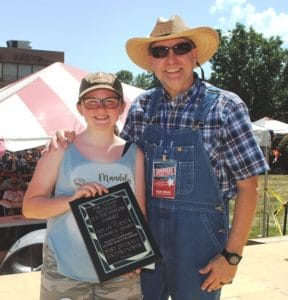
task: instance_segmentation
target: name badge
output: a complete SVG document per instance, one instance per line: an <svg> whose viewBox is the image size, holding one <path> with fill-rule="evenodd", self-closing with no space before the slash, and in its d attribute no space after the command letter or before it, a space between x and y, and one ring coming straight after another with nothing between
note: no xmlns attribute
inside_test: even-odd
<svg viewBox="0 0 288 300"><path fill-rule="evenodd" d="M152 190L152 196L158 198L162 198L173 199L175 198L176 190L176 174L177 164L176 160L172 160L168 159L166 160L157 160L153 161L153 167Z"/></svg>

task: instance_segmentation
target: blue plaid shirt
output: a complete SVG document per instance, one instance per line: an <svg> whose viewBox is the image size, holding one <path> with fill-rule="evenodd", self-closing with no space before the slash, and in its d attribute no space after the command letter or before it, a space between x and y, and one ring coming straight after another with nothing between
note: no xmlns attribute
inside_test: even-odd
<svg viewBox="0 0 288 300"><path fill-rule="evenodd" d="M265 158L261 150L254 137L247 107L243 101L235 94L221 89L219 96L215 101L207 117L205 124L201 129L203 138L204 146L209 156L225 201L236 196L236 181L245 179L265 172L268 168ZM172 102L165 90L162 90L162 96L155 117L155 123L159 126L170 129L175 129L183 127L191 127L194 114L205 94L205 89L210 85L196 77L193 86L187 91L179 95ZM132 104L127 117L125 125L121 133L121 137L127 140L137 143L145 129L151 118L147 117L151 101L151 95L148 93L143 93Z"/></svg>

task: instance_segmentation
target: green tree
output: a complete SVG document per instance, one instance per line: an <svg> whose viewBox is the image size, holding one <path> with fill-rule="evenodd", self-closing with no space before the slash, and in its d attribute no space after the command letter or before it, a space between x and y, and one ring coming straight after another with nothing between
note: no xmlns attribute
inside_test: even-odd
<svg viewBox="0 0 288 300"><path fill-rule="evenodd" d="M146 90L156 87L158 87L160 84L159 80L154 76L154 73L153 73L144 72L138 75L137 75L133 82L135 86Z"/></svg>
<svg viewBox="0 0 288 300"><path fill-rule="evenodd" d="M282 77L282 79L279 84L279 89L277 94L275 97L274 102L275 108L273 116L276 119L281 120L285 122L288 122L288 116L287 118L288 108L288 90L287 86L288 70L288 57L287 50L285 54L285 59L286 63L283 68Z"/></svg>
<svg viewBox="0 0 288 300"><path fill-rule="evenodd" d="M127 70L121 70L116 73L116 74L120 81L127 84L137 87L147 90L156 87L160 85L160 83L153 73L144 72L139 74L134 77L132 73L133 72L131 72Z"/></svg>
<svg viewBox="0 0 288 300"><path fill-rule="evenodd" d="M127 84L132 85L133 81L133 76L132 72L131 72L127 70L121 70L117 72L116 75L120 81Z"/></svg>
<svg viewBox="0 0 288 300"><path fill-rule="evenodd" d="M288 105L287 101L288 87L287 75L288 71L287 60L288 51L281 47L283 43L279 37L264 38L262 34L258 33L251 27L247 31L243 24L237 23L234 29L225 34L219 30L221 41L221 45L218 51L210 61L212 65L212 70L210 82L218 86L236 93L245 101L249 109L252 121L260 118L264 116L268 116L273 118L277 116L283 121L288 121ZM275 111L281 107L287 109L279 114Z"/></svg>
<svg viewBox="0 0 288 300"><path fill-rule="evenodd" d="M150 77L147 73L143 72L143 73L137 75L134 80L133 82L134 86L138 87L139 88L145 89L145 90L149 89L151 85L151 81Z"/></svg>

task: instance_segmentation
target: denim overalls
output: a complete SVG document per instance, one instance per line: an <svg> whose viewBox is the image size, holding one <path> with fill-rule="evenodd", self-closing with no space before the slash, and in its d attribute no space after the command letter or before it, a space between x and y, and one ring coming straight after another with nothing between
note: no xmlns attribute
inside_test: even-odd
<svg viewBox="0 0 288 300"><path fill-rule="evenodd" d="M187 128L167 130L154 124L154 117L161 97L156 91L152 107L149 113L151 122L146 128L139 143L145 153L146 169L147 209L150 227L159 246L163 259L161 263L157 264L154 271L142 270L142 290L144 294L144 300L167 300L169 295L175 300L209 300L220 299L220 291L207 292L199 289L206 276L200 275L198 271L202 268L224 248L228 235L228 215L227 208L223 201L217 180L202 141L200 128L204 123L211 106L218 95L215 89L206 90L206 94L194 115L194 124L191 128ZM174 199L161 198L152 196L153 162L163 159L164 151L167 159L176 161L176 194Z"/></svg>

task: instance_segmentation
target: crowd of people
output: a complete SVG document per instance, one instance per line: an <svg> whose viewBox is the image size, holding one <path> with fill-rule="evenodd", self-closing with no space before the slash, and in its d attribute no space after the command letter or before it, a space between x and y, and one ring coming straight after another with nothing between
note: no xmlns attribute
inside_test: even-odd
<svg viewBox="0 0 288 300"><path fill-rule="evenodd" d="M38 147L36 148L14 152L6 151L0 159L0 169L2 172L5 171L8 173L15 172L24 176L21 177L27 176L27 177L32 175L38 160L41 156L41 153L43 149L43 147Z"/></svg>
<svg viewBox="0 0 288 300"><path fill-rule="evenodd" d="M25 192L27 188L28 184L32 177L37 163L39 158L40 158L43 147L33 149L25 150L13 153L6 151L0 159L0 199L2 200L20 202L23 200ZM11 209L9 212L12 214L21 210L15 210L15 211ZM0 215L4 214L3 207L0 211Z"/></svg>

